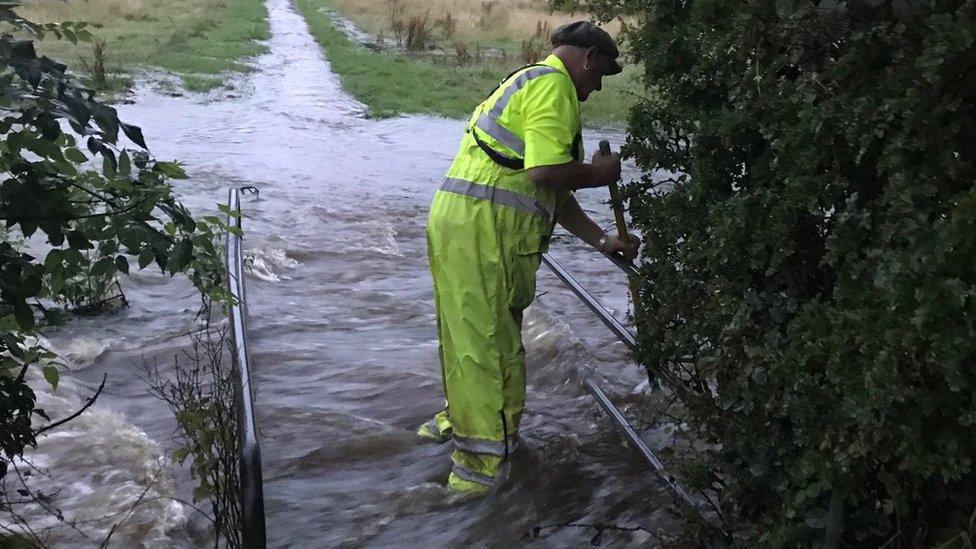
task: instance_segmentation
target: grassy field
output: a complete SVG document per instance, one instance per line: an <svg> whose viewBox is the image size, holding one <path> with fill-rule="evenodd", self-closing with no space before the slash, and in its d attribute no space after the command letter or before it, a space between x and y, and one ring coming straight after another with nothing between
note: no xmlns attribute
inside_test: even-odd
<svg viewBox="0 0 976 549"><path fill-rule="evenodd" d="M295 4L307 21L314 37L324 49L327 57L348 91L369 107L373 116L384 117L404 113L424 113L456 118L466 117L502 77L527 60L546 55L548 30L574 18L565 14L550 15L544 11L544 2L533 0L494 2L490 10L485 8L490 3L467 0L413 0L411 5L402 0L295 0ZM428 31L427 50L436 42L445 55L410 55L397 51L376 52L354 43L334 27L332 20L322 8L331 8L348 17L364 31L391 39L399 20L405 28L413 18L415 25L422 21ZM636 68L627 66L621 75L605 79L603 91L593 94L582 108L584 123L590 126L623 123L639 89ZM454 23L444 23L446 15L435 21L426 13L446 13L449 4ZM501 48L504 56L477 55L478 48ZM406 31L401 27L400 39L406 40ZM463 59L458 44L465 50Z"/></svg>
<svg viewBox="0 0 976 549"><path fill-rule="evenodd" d="M527 60L544 56L548 49L547 39L550 29L578 17L547 13L544 0L293 0L348 91L370 108L371 116L384 117L407 113L425 113L457 118L467 117L475 105L497 84L497 80ZM98 55L95 43L74 44L50 38L39 44L39 51L66 62L75 71L85 76L91 86L115 91L126 88L136 67L157 67L181 76L184 89L204 91L227 84L227 74L250 69L243 59L264 51L258 40L267 38L269 33L263 0L27 0L19 10L22 15L39 22L85 21L104 46ZM583 106L583 121L590 126L622 123L638 89L636 68L626 66L623 74L605 80L604 91L594 94ZM355 44L333 26L331 18L320 10L326 7L337 10L373 36L383 36L387 41L406 40L411 23L423 33L420 47L426 56L390 51L379 53Z"/></svg>
<svg viewBox="0 0 976 549"><path fill-rule="evenodd" d="M413 16L426 20L432 32L432 38L452 48L455 44L463 43L473 47L501 47L517 54L520 43L533 36L537 30L551 30L561 25L582 18L578 15L549 11L545 0L327 0L331 6L356 23L358 27L371 34L393 37L398 20L406 24ZM612 34L619 28L615 22L606 27Z"/></svg>
<svg viewBox="0 0 976 549"><path fill-rule="evenodd" d="M224 84L226 73L245 71L249 68L242 59L263 52L263 46L255 42L270 36L263 0L27 0L18 11L21 15L38 22L86 21L91 24L90 30L104 46L102 54L95 53L96 43L81 43L76 45L50 37L38 44L39 52L61 60L96 87L117 90L127 86L134 68L140 66L157 67L182 76L184 88L197 91L205 91Z"/></svg>

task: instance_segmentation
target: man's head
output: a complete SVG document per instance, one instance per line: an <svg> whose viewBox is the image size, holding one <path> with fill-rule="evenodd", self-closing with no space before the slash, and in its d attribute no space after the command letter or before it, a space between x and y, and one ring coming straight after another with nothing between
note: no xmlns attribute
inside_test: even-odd
<svg viewBox="0 0 976 549"><path fill-rule="evenodd" d="M608 33L599 27L587 21L577 21L559 27L552 34L551 41L555 54L562 60L570 74L576 88L578 98L581 102L586 100L591 92L602 88L602 77L620 73L622 69L616 59L619 55L619 51Z"/></svg>

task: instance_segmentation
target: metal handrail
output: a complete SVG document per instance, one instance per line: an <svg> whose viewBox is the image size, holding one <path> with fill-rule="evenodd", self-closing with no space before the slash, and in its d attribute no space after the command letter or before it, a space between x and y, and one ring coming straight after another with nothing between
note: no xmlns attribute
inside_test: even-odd
<svg viewBox="0 0 976 549"><path fill-rule="evenodd" d="M574 293L632 352L636 349L636 337L625 327L585 289L560 265L547 253L543 253L542 260L558 278L571 289ZM664 371L656 370L650 370L656 379L660 379L671 389L686 397L690 391L687 384ZM626 272L630 272L622 266L627 266L637 272L632 265L617 254L603 254L611 259ZM651 378L652 385L656 382Z"/></svg>
<svg viewBox="0 0 976 549"><path fill-rule="evenodd" d="M663 482L678 501L696 512L703 522L713 528L717 528L715 522L705 515L700 507L688 494L677 479L666 471L662 462L647 445L619 410L613 405L608 396L597 383L592 368L587 368L583 377L583 384L595 399L601 408L613 421L617 428L659 479ZM542 260L600 319L632 352L636 347L635 336L618 321L560 265L547 253L543 253ZM678 392L685 393L689 390L684 384L669 377L664 378L668 385ZM633 269L629 262L620 258L618 266L628 265ZM604 254L613 259L615 256Z"/></svg>
<svg viewBox="0 0 976 549"><path fill-rule="evenodd" d="M635 277L641 279L643 278L633 264L618 253L612 253L600 252L606 257L616 266L626 274L631 277Z"/></svg>
<svg viewBox="0 0 976 549"><path fill-rule="evenodd" d="M235 396L237 413L237 432L239 443L239 462L241 489L241 504L243 516L242 539L244 548L265 549L266 542L261 455L254 416L253 393L250 381L250 365L246 339L246 293L244 280L243 243L240 235L227 231L226 264L228 275L228 289L234 300L229 311L237 370L235 378ZM228 208L229 206L228 225L241 229L240 194L236 187L229 190Z"/></svg>
<svg viewBox="0 0 976 549"><path fill-rule="evenodd" d="M542 260L577 296L583 301L618 338L622 342L633 352L636 348L635 336L625 327L590 294L560 265L547 253L543 253Z"/></svg>

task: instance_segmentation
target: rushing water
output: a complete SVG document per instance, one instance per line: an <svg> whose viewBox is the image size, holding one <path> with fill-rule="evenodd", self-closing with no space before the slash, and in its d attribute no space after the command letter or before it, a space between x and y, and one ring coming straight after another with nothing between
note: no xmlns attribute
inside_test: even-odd
<svg viewBox="0 0 976 549"><path fill-rule="evenodd" d="M457 148L463 127L459 121L417 116L378 121L364 118L365 108L347 95L288 0L267 0L272 38L236 98L170 97L145 86L137 91L135 103L120 108L122 118L142 127L156 157L184 161L192 179L176 183L183 201L197 212L212 211L231 186L254 185L261 195L244 199L246 249L252 268L248 280L249 326L259 428L262 434L268 535L271 546L497 546L531 542L523 537L535 527L578 522L670 529L669 500L578 383L585 365L597 366L605 386L623 406L640 401L630 393L641 382L641 371L627 361L626 349L543 266L536 303L527 311L523 336L527 350L528 397L510 481L478 502L456 503L442 487L450 468L449 446L420 443L412 432L442 401L431 285L427 269L424 227L429 204ZM149 397L137 366L145 360L169 361L187 342L186 334L194 329L195 293L188 283L144 270L123 281L130 307L104 316L75 320L51 335L52 345L66 353L74 370L58 393L41 392L47 411L70 411L108 374L106 392L86 418L43 439L33 459L73 483L60 507L76 516L99 517L126 508L151 482L151 504L141 505L112 539L121 546L199 546L207 543L206 522L170 497L186 497L193 484L186 471L162 458L172 446L173 419L163 403ZM555 237L551 253L623 321L627 313L626 280L608 262L569 236ZM577 527L542 528L536 546L586 545L596 531ZM580 200L602 224L610 221L605 189L579 192ZM606 532L603 545L638 546L654 542L645 532ZM592 152L599 138L623 139L619 132L587 132L586 146ZM101 519L89 532L105 534L114 521Z"/></svg>

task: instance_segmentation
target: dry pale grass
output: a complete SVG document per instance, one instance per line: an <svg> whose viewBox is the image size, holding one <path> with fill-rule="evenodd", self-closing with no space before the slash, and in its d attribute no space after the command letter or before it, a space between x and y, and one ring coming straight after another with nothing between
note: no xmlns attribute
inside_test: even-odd
<svg viewBox="0 0 976 549"><path fill-rule="evenodd" d="M20 15L37 22L87 22L91 24L89 30L99 42L105 42L108 64L118 71L124 63L146 63L161 51L176 45L183 44L199 29L211 26L224 10L226 0L94 0L27 0L17 9ZM71 66L90 63L89 59L92 55L92 44L80 43L75 45L65 40L48 39L38 43L38 52L67 62Z"/></svg>
<svg viewBox="0 0 976 549"><path fill-rule="evenodd" d="M261 47L253 41L267 37L267 23L262 0L26 0L16 9L22 16L37 22L57 22L72 21L90 23L88 29L95 37L94 42L73 44L49 35L37 43L38 52L63 61L73 68L103 65L112 73L124 74L134 66L152 66L183 74L215 74L247 68L237 61L261 51Z"/></svg>
<svg viewBox="0 0 976 549"><path fill-rule="evenodd" d="M26 0L18 10L21 15L34 21L45 22L83 21L102 24L109 26L120 21L130 21L153 18L158 14L159 0ZM167 0L167 10L174 14L180 14L181 19L190 14L199 14L222 8L225 4L225 0Z"/></svg>
<svg viewBox="0 0 976 549"><path fill-rule="evenodd" d="M586 17L580 14L573 15L560 12L550 13L545 0L328 0L329 4L366 31L375 34L392 35L394 13L398 10L404 20L413 15L428 16L437 38L457 43L466 42L479 45L518 44L523 40L533 37L539 28L548 25L549 31L563 24ZM449 14L456 23L456 30L453 36L446 36L443 22ZM619 25L612 23L605 28L613 35L618 31Z"/></svg>

